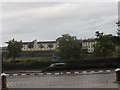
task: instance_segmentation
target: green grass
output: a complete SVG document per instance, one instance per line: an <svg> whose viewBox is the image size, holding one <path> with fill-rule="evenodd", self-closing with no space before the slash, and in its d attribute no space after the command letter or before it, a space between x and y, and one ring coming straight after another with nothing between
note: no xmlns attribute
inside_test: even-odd
<svg viewBox="0 0 120 90"><path fill-rule="evenodd" d="M21 57L20 58L16 58L16 61L22 62L35 61L51 61L52 59L52 57L23 57L25 58ZM5 62L11 62L12 60L12 58L10 58L6 60L4 59Z"/></svg>

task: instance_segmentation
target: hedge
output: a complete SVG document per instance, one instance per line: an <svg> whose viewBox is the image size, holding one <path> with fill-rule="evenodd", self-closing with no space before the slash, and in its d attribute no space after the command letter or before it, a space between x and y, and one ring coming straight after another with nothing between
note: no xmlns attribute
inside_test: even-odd
<svg viewBox="0 0 120 90"><path fill-rule="evenodd" d="M83 69L89 69L104 68L117 68L119 67L120 69L120 58L112 58L114 59L109 59L103 60L105 59L95 60L72 60L70 61L66 60L62 61L64 60L60 61L66 63L66 66L61 68L53 68L55 69L51 68L53 69L49 68L50 69L46 68L50 66L50 64L55 63L57 62L47 61L36 61L24 62L8 63L4 63L4 70L24 70L39 69L54 70L68 70Z"/></svg>

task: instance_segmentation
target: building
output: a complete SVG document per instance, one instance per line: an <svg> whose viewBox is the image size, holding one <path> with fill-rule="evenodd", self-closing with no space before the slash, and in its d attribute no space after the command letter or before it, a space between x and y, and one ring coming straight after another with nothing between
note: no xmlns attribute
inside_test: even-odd
<svg viewBox="0 0 120 90"><path fill-rule="evenodd" d="M91 54L94 50L94 46L96 43L95 39L86 39L82 40L82 49L84 52L85 53Z"/></svg>
<svg viewBox="0 0 120 90"><path fill-rule="evenodd" d="M23 42L23 46L22 51L51 51L56 49L57 47L57 42L55 41L47 41L41 42L37 42L37 40L32 41L34 42Z"/></svg>
<svg viewBox="0 0 120 90"><path fill-rule="evenodd" d="M22 51L50 51L55 50L58 46L56 41L51 41L37 42L37 40L32 41L34 42L23 42L23 46ZM88 53L92 53L94 50L94 44L97 42L93 39L86 39L82 40L82 49L87 51ZM31 45L33 47L30 47L30 43Z"/></svg>
<svg viewBox="0 0 120 90"><path fill-rule="evenodd" d="M31 42L23 42L22 52L23 51L21 54L21 56L26 57L27 56L29 57L34 56L32 57L37 56L52 56L54 54L54 50L58 47L58 45L56 41L43 41L37 42L37 40L35 40ZM91 54L94 50L94 46L93 45L97 42L93 39L85 39L83 40L82 41L82 49L85 55L86 54ZM8 53L7 49L5 46L3 49L4 54L6 51Z"/></svg>
<svg viewBox="0 0 120 90"><path fill-rule="evenodd" d="M57 42L55 41L45 41L37 42L37 40L35 40L31 42L23 42L23 45L22 49L23 53L21 53L22 55L20 56L26 56L24 57L29 56L27 57L31 56L33 57L36 56L36 57L43 56L52 56L54 52L54 51L57 47Z"/></svg>
<svg viewBox="0 0 120 90"><path fill-rule="evenodd" d="M50 52L53 52L58 46L57 42L55 41L51 41L37 42L37 40L32 41L34 42L23 42L23 46L22 51L27 52L27 51L31 52L29 51L33 52L32 51L36 52L40 51L38 52L43 52L43 53L52 51ZM82 49L85 55L86 54L91 54L94 50L94 44L96 43L95 39L86 39L82 40Z"/></svg>

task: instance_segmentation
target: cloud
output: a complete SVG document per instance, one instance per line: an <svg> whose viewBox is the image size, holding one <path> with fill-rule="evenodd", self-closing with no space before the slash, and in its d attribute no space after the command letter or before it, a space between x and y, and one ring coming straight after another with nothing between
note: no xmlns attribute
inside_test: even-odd
<svg viewBox="0 0 120 90"><path fill-rule="evenodd" d="M62 34L67 33L77 36L78 38L87 37L93 37L96 30L102 30L103 32L112 33L114 34L116 28L115 23L117 19L117 2L115 3L90 3L91 2L87 3L26 3L22 2L24 3L4 3L3 6L3 43L8 40L14 38L25 41L29 41L34 39L43 40L54 40Z"/></svg>

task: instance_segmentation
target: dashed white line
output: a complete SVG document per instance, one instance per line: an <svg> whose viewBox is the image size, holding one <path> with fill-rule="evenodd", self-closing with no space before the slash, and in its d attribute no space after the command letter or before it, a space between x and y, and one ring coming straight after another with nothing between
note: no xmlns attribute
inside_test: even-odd
<svg viewBox="0 0 120 90"><path fill-rule="evenodd" d="M74 74L79 74L79 72L74 72Z"/></svg>
<svg viewBox="0 0 120 90"><path fill-rule="evenodd" d="M89 74L96 73L100 73L107 72L111 72L113 70L108 70L102 71L104 70L101 70L97 71L89 71L91 72L86 71L82 71L81 73L78 71L73 72L73 74L84 74L91 73ZM21 76L29 75L33 75L31 76L36 75L52 75L52 73L33 73L27 74L24 73L20 74L6 74L6 76L14 76L23 75ZM54 75L59 75L64 73L62 72L58 73L54 73ZM72 72L65 72L65 74L72 74Z"/></svg>
<svg viewBox="0 0 120 90"><path fill-rule="evenodd" d="M111 70L106 70L106 72L111 72Z"/></svg>
<svg viewBox="0 0 120 90"><path fill-rule="evenodd" d="M51 75L51 73L47 73L47 75Z"/></svg>
<svg viewBox="0 0 120 90"><path fill-rule="evenodd" d="M36 74L32 73L30 75L32 76Z"/></svg>
<svg viewBox="0 0 120 90"><path fill-rule="evenodd" d="M95 71L90 71L90 73L95 73Z"/></svg>
<svg viewBox="0 0 120 90"><path fill-rule="evenodd" d="M13 76L17 76L19 74L13 74Z"/></svg>
<svg viewBox="0 0 120 90"><path fill-rule="evenodd" d="M6 76L9 76L9 74L6 74Z"/></svg>
<svg viewBox="0 0 120 90"><path fill-rule="evenodd" d="M66 74L70 74L72 72L66 72Z"/></svg>
<svg viewBox="0 0 120 90"><path fill-rule="evenodd" d="M59 74L64 74L62 72Z"/></svg>
<svg viewBox="0 0 120 90"><path fill-rule="evenodd" d="M43 73L38 73L38 75L43 75Z"/></svg>
<svg viewBox="0 0 120 90"><path fill-rule="evenodd" d="M23 76L27 75L23 73L24 74L20 74Z"/></svg>
<svg viewBox="0 0 120 90"><path fill-rule="evenodd" d="M59 73L55 73L55 75L59 75Z"/></svg>
<svg viewBox="0 0 120 90"><path fill-rule="evenodd" d="M100 70L97 72L101 72L100 73L104 71Z"/></svg>
<svg viewBox="0 0 120 90"><path fill-rule="evenodd" d="M82 71L82 73L87 73L87 71Z"/></svg>

